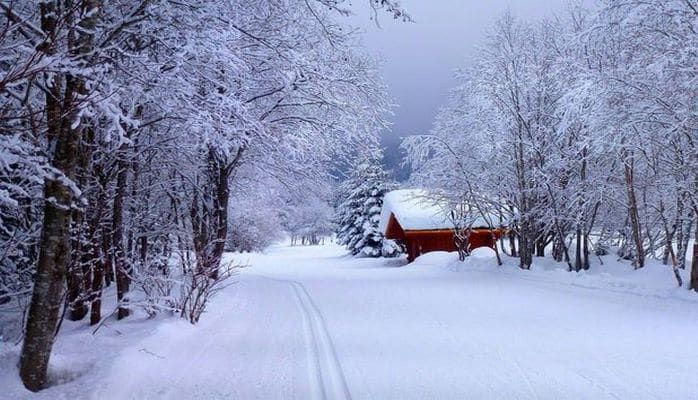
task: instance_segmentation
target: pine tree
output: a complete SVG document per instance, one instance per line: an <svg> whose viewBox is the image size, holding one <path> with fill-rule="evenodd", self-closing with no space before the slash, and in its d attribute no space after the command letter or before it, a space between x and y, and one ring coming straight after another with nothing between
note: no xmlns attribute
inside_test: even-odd
<svg viewBox="0 0 698 400"><path fill-rule="evenodd" d="M343 200L338 207L336 220L338 225L337 238L338 243L347 247L353 255L362 255L372 257L387 257L396 256L399 252L398 246L393 242L384 238L382 233L378 228L384 195L390 190L392 185L380 162L381 154L378 152L358 163L351 175L340 187L340 195Z"/></svg>
<svg viewBox="0 0 698 400"><path fill-rule="evenodd" d="M355 170L355 173L340 185L338 192L338 196L340 203L337 207L336 216L337 230L336 235L338 244L345 246L349 249L349 244L361 231L356 222L360 219L361 213L355 188L361 184Z"/></svg>

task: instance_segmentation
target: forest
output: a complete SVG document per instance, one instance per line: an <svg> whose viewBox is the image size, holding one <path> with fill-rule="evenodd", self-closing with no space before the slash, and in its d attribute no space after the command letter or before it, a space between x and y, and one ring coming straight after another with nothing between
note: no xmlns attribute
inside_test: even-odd
<svg viewBox="0 0 698 400"><path fill-rule="evenodd" d="M506 12L493 26L471 65L459 71L459 86L452 89L448 103L440 109L430 133L407 137L403 144L408 153L407 160L413 168L412 183L433 189L435 196L448 202L453 210L463 210L462 204L473 205L466 211L453 214L455 225L466 231L475 218L489 216L491 225L512 227L508 243L509 254L519 258L520 268L529 269L535 256L544 256L549 244L553 259L566 263L570 271L589 270L590 258L607 253L610 246L617 247L619 256L632 262L634 268L642 268L649 257L673 266L679 287L684 283L677 269L685 270L687 258L693 262L689 288L698 290L698 247L691 247L698 235L698 4L688 1L604 1L594 13L572 3L565 14L533 24Z"/></svg>
<svg viewBox="0 0 698 400"><path fill-rule="evenodd" d="M104 317L100 299L104 286L115 285L119 301L116 317L125 319L133 307L173 311L196 323L213 288L232 273L236 265L221 265L221 257L227 245L229 225L252 219L259 221L258 233L233 230L231 248L254 250L269 242L285 218L290 228L302 214L294 205L307 201L310 192L318 205L328 201L331 170L362 148L375 142L390 104L373 60L357 47L358 31L349 31L333 21L334 16L348 13L343 0L290 1L284 0L236 1L12 1L1 1L0 62L0 298L3 307L15 309L20 326L27 315L20 369L25 386L34 391L44 386L51 344L61 318L99 323ZM371 1L372 7L396 18L408 18L391 0ZM12 321L3 321L3 330L11 329ZM137 289L140 295L132 299L131 292Z"/></svg>

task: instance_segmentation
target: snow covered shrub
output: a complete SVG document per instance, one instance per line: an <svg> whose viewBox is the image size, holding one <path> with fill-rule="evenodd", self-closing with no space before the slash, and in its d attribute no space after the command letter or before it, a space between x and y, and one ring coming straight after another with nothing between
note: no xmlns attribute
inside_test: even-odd
<svg viewBox="0 0 698 400"><path fill-rule="evenodd" d="M236 270L242 266L231 262L222 262L214 275L209 271L200 269L195 262L187 266L181 278L180 286L181 290L176 307L179 311L180 317L185 318L192 324L196 324L205 310L208 303L213 296L228 285L229 279L236 274Z"/></svg>
<svg viewBox="0 0 698 400"><path fill-rule="evenodd" d="M193 324L197 322L204 311L209 300L220 290L227 286L229 280L234 274L235 269L240 266L232 262L222 261L219 267L212 269L203 269L202 264L197 262L195 251L179 251L175 254L164 255L166 251L161 251L162 256L154 256L142 262L133 260L133 268L130 276L133 283L140 289L141 293L131 295L122 305L129 308L139 308L145 311L151 317L163 311L174 313L188 320Z"/></svg>
<svg viewBox="0 0 698 400"><path fill-rule="evenodd" d="M384 238L382 242L381 257L396 257L401 254L405 252L405 249L397 242L393 240Z"/></svg>
<svg viewBox="0 0 698 400"><path fill-rule="evenodd" d="M227 244L226 248L230 251L245 251L249 252L260 251L277 241L281 239L280 229L280 221L276 212L265 207L261 207L250 204L241 204L233 201L233 206L229 215L229 225Z"/></svg>
<svg viewBox="0 0 698 400"><path fill-rule="evenodd" d="M608 245L604 243L599 242L595 245L594 250L594 254L598 256L604 256L609 254L610 250Z"/></svg>
<svg viewBox="0 0 698 400"><path fill-rule="evenodd" d="M347 247L353 255L361 255L371 257L392 257L400 254L400 247L391 241L387 241L378 227L380 220L380 216L384 195L392 188L387 175L380 162L382 154L378 151L369 157L361 161L354 169L351 175L339 188L341 201L337 209L336 220L338 224L337 237L338 243Z"/></svg>
<svg viewBox="0 0 698 400"><path fill-rule="evenodd" d="M135 269L131 275L132 281L135 284L142 290L144 297L143 301L131 305L142 307L151 317L162 311L178 311L177 302L177 297L174 295L175 289L182 283L181 274L182 269L178 267L176 263L172 263L165 256L158 256Z"/></svg>

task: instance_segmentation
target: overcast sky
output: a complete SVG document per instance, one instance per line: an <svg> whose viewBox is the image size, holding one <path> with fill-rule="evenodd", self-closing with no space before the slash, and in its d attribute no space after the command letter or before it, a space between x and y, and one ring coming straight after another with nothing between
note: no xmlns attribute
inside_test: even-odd
<svg viewBox="0 0 698 400"><path fill-rule="evenodd" d="M508 9L521 18L536 20L564 10L569 0L403 0L402 4L409 11L415 22L407 23L392 20L387 13L379 13L380 29L371 19L371 13L366 0L352 0L355 15L350 18L349 23L365 31L365 44L369 51L383 61L382 72L390 90L390 95L398 106L393 112L391 132L384 132L384 143L387 147L386 162L392 169L399 161L397 146L401 136L428 132L437 109L444 103L449 89L455 86L454 75L455 70L468 64L475 47L483 43L486 30L490 28L498 16Z"/></svg>

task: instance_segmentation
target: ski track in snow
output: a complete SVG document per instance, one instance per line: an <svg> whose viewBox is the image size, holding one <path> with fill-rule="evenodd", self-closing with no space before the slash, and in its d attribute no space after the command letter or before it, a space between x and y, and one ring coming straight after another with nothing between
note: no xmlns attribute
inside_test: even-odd
<svg viewBox="0 0 698 400"><path fill-rule="evenodd" d="M291 286L296 297L304 322L305 335L308 348L313 350L310 359L314 360L314 365L310 366L309 370L314 372L310 374L314 397L318 399L343 400L351 400L351 396L333 343L322 314L303 284L297 281L285 280Z"/></svg>

